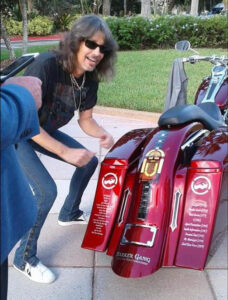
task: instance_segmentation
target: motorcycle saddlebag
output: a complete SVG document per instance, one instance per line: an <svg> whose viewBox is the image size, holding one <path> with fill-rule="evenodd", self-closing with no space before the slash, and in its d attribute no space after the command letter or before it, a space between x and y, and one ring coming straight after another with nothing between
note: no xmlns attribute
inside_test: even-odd
<svg viewBox="0 0 228 300"><path fill-rule="evenodd" d="M110 239L114 224L122 198L123 200L119 221L120 229L123 225L123 214L129 207L129 202L133 187L136 173L135 167L137 164L144 142L148 135L152 132L151 128L147 129L139 129L131 131L121 137L109 152L102 163L99 176L94 202L90 218L81 248L86 248L91 250L102 251L106 250ZM126 182L126 174L128 178L127 183Z"/></svg>

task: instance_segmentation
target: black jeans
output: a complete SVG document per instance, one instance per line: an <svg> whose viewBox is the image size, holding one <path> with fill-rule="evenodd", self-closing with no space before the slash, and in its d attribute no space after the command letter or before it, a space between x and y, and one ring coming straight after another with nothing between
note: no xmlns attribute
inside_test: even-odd
<svg viewBox="0 0 228 300"><path fill-rule="evenodd" d="M1 296L0 300L6 300L7 298L8 281L8 257L1 265Z"/></svg>

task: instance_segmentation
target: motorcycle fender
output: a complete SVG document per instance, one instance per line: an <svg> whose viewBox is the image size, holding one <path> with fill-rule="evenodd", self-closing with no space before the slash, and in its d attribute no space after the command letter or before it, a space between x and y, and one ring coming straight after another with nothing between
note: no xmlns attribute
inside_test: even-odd
<svg viewBox="0 0 228 300"><path fill-rule="evenodd" d="M187 187L181 234L176 256L175 265L178 266L202 270L205 266L207 259L209 250L213 245L213 240L217 241L221 238L221 234L225 232L227 224L227 165L228 161L227 152L227 135L224 129L218 129L211 132L201 145L194 156L188 171Z"/></svg>
<svg viewBox="0 0 228 300"><path fill-rule="evenodd" d="M138 175L137 169L139 161L139 157L142 155L139 152L139 156L137 160L135 160L131 167L128 169L128 173L126 175L126 181L123 190L123 194L121 198L117 217L113 228L114 228L110 238L110 240L106 254L110 256L114 255L118 246L125 227L127 219L128 213L130 209L133 197L134 192L135 194L135 189L137 189L136 179ZM151 140L153 136L158 130L158 129L152 132L147 136L147 140Z"/></svg>
<svg viewBox="0 0 228 300"><path fill-rule="evenodd" d="M138 165L138 172L139 176L136 185L125 227L119 244L112 261L112 269L117 275L134 278L150 275L161 267L169 223L174 179L178 163L182 154L180 148L183 143L193 132L201 129L202 125L198 123L193 123L188 125L167 129L159 129L146 144Z"/></svg>
<svg viewBox="0 0 228 300"><path fill-rule="evenodd" d="M145 139L152 129L138 129L130 132L123 136L114 146L106 156L101 165L96 192L91 214L85 235L82 244L82 248L99 251L105 251L107 248L113 228L121 198L123 193L123 189L126 175L132 164L137 160Z"/></svg>

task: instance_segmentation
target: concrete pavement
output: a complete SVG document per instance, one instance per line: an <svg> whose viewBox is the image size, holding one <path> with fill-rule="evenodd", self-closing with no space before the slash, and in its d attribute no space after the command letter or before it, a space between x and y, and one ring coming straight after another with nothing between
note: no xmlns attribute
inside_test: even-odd
<svg viewBox="0 0 228 300"><path fill-rule="evenodd" d="M53 284L47 285L34 283L17 271L12 268L12 259L15 248L9 258L9 285L8 300L117 300L140 300L163 300L182 300L223 300L227 300L227 274L228 270L227 253L227 235L215 254L209 261L204 271L199 271L177 268L164 268L150 276L137 279L127 279L119 277L111 271L111 258L102 253L95 253L80 247L86 228L85 224L62 227L57 224L58 213L67 193L69 183L74 167L41 155L41 159L55 180L58 188L58 195L41 233L38 246L38 257L57 274L58 278ZM155 127L158 114L142 113L114 109L108 110L99 106L95 111L95 119L111 133L116 140L131 129L140 128ZM97 140L86 136L77 125L77 116L62 130L74 137L89 149L96 152L101 162L107 152L100 149ZM98 167L83 196L81 207L89 216L92 207L99 169Z"/></svg>
<svg viewBox="0 0 228 300"><path fill-rule="evenodd" d="M59 40L63 37L63 33L59 35L41 36L28 36L28 47L34 46L47 45L53 45L58 44ZM12 37L11 39L10 37L11 43L11 45L13 49L19 49L23 47L23 41L22 37ZM4 41L1 37L1 49L6 49L6 46Z"/></svg>
<svg viewBox="0 0 228 300"><path fill-rule="evenodd" d="M50 45L51 48L51 45L55 45L59 43L59 41L55 40L54 41L46 40L39 40L37 41L28 41L28 47L35 46L46 45ZM20 41L13 42L15 41L11 42L11 45L13 49L21 49L23 47L23 43ZM6 49L6 46L4 42L2 40L1 42L1 49ZM28 52L29 54L29 51Z"/></svg>

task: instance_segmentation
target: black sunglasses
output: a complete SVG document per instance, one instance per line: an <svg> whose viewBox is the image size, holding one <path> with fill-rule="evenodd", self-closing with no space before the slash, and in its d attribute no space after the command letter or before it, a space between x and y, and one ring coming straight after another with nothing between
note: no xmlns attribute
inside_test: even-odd
<svg viewBox="0 0 228 300"><path fill-rule="evenodd" d="M106 46L102 45L98 45L96 42L89 40L85 40L85 43L86 47L93 50L97 48L98 46L99 48L100 53L104 54L108 52L109 50Z"/></svg>

